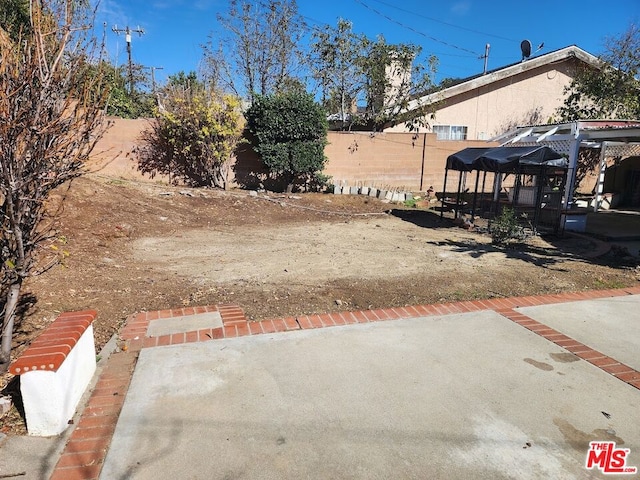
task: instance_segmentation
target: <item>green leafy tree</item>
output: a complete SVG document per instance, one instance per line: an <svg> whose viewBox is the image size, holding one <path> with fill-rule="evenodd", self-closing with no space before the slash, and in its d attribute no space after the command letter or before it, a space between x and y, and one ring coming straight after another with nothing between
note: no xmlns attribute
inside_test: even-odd
<svg viewBox="0 0 640 480"><path fill-rule="evenodd" d="M134 64L132 69L134 82L134 90L130 91L129 84L128 71L122 68L118 68L105 59L92 63L87 74L100 75L108 84L109 95L107 105L107 115L123 118L153 118L157 102L155 96L150 88L149 74L144 67L138 64ZM99 97L103 92L97 91L92 94Z"/></svg>
<svg viewBox="0 0 640 480"><path fill-rule="evenodd" d="M167 87L157 117L142 134L143 143L138 152L139 169L144 173L170 175L175 183L182 181L194 186L227 188L230 163L243 131L244 123L238 98L231 95L222 95L214 91L201 88L187 87L179 78Z"/></svg>
<svg viewBox="0 0 640 480"><path fill-rule="evenodd" d="M0 28L7 32L12 40L15 41L20 37L31 33L31 29L29 13L29 0L3 0L0 3Z"/></svg>
<svg viewBox="0 0 640 480"><path fill-rule="evenodd" d="M257 96L246 114L248 128L255 138L254 150L259 154L271 173L282 177L288 186L288 192L297 186L313 183L319 176L324 167L326 160L324 153L327 131L326 113L310 93L293 91L265 96Z"/></svg>
<svg viewBox="0 0 640 480"><path fill-rule="evenodd" d="M340 129L357 129L378 130L395 121L419 121L428 110L428 106L413 111L411 118L407 114L409 102L418 94L431 88L437 62L435 57L431 56L426 59L426 63L417 61L422 49L414 44L388 44L382 35L373 41L362 34L354 33L352 23L340 18L335 28L328 26L313 34L310 59L313 75L319 86L323 103L335 119Z"/></svg>
<svg viewBox="0 0 640 480"><path fill-rule="evenodd" d="M433 76L436 70L437 60L434 56L429 56L424 64L417 61L421 51L421 47L411 44L387 44L384 37L380 35L375 41L367 40L365 44L365 55L360 61L364 72L366 100L366 107L364 119L369 126L375 130L380 129L390 123L398 121L409 121L410 130L418 125L422 116L428 112L428 107L416 109L410 118L405 115L410 100L433 86Z"/></svg>
<svg viewBox="0 0 640 480"><path fill-rule="evenodd" d="M558 108L556 113L558 121L572 121L580 119L605 119L609 118L628 119L635 119L640 118L640 30L637 24L631 24L625 32L618 37L607 39L605 43L605 52L600 58L600 68L585 66L578 71L574 79L565 90L566 97L562 106Z"/></svg>
<svg viewBox="0 0 640 480"><path fill-rule="evenodd" d="M105 61L100 69L106 73L110 88L109 89L110 94L107 109L107 114L113 116L124 118L150 118L154 116L154 109L156 106L156 101L152 93L145 90L148 79L144 69L139 65L133 65L134 90L131 92L128 86L127 72Z"/></svg>
<svg viewBox="0 0 640 480"><path fill-rule="evenodd" d="M205 86L203 82L199 79L197 74L195 71L191 71L188 73L183 72L185 71L181 71L176 74L169 75L167 82L167 86L170 90L180 86L183 90L198 91L204 90Z"/></svg>
<svg viewBox="0 0 640 480"><path fill-rule="evenodd" d="M329 113L336 117L341 129L346 130L352 125L355 117L358 96L363 92L364 74L360 60L365 56L364 47L367 37L354 33L352 23L344 19L339 19L335 28L328 25L321 30L314 32L312 39L311 66L314 77L319 85L323 104Z"/></svg>
<svg viewBox="0 0 640 480"><path fill-rule="evenodd" d="M50 247L55 247L55 208L47 203L53 189L81 174L83 165L105 128L104 115L109 86L93 59L96 48L95 42L84 27L92 22L91 12L83 3L69 0L43 0L31 3L29 23L30 31L19 30L16 40L0 31L0 162L0 250L2 254L0 268L0 310L2 314L2 336L0 354L0 370L6 370L9 364L15 318L24 279L54 264L56 257L46 254L55 252Z"/></svg>

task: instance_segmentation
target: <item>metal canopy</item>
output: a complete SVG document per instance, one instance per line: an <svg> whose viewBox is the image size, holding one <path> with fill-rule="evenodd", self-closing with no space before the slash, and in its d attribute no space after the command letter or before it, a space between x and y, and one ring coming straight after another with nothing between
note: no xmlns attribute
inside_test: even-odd
<svg viewBox="0 0 640 480"><path fill-rule="evenodd" d="M486 177L487 173L493 173L493 187L490 211L495 213L498 208L500 190L503 176L512 174L516 176L515 191L513 197L513 205L516 205L521 185L521 175L538 175L545 176L552 170L566 172L568 163L566 156L544 145L535 145L531 146L497 147L486 148L478 147L466 148L451 155L447 158L443 190L441 219L446 206L453 207L455 217L468 204L462 200L462 193L468 172L476 170L475 184L471 212L471 222L474 221L476 211L480 173L483 172L482 187L482 197L484 196ZM455 199L445 198L447 187L448 170L459 171L457 191ZM534 207L533 228L537 229L543 202L543 184L541 180L536 188L536 201ZM558 214L558 220L553 224L556 231L560 220ZM545 205L550 202L544 201Z"/></svg>
<svg viewBox="0 0 640 480"><path fill-rule="evenodd" d="M498 188L494 187L494 197L498 193L499 181L503 173L531 173L536 174L536 170L543 172L548 167L559 167L567 170L567 179L561 204L563 213L560 228L564 230L566 218L573 208L573 194L575 187L577 163L581 147L600 148L600 173L597 185L594 209L598 209L602 198L607 158L640 155L640 120L584 120L565 123L519 127L491 140L501 142L501 147L491 148L467 148L447 157L443 192L446 191L448 170L456 170L460 172L456 210L460 202L460 189L467 172L474 170L494 173L498 182ZM478 177L476 177L476 192L477 194Z"/></svg>
<svg viewBox="0 0 640 480"><path fill-rule="evenodd" d="M461 171L471 171L473 168L473 162L477 160L481 156L493 148L477 147L469 147L448 156L446 164L446 169Z"/></svg>
<svg viewBox="0 0 640 480"><path fill-rule="evenodd" d="M569 160L568 183L563 204L568 208L572 208L572 198L575 185L576 168L580 147L596 147L601 149L600 168L600 173L596 189L596 196L594 204L594 211L598 210L603 192L604 184L604 173L606 166L606 158L614 156L631 156L640 154L640 120L583 120L566 123L519 127L492 140L502 142L503 146L511 148L523 146L546 145L557 151L568 155Z"/></svg>
<svg viewBox="0 0 640 480"><path fill-rule="evenodd" d="M487 152L476 161L478 170L506 173L516 171L522 166L544 166L567 167L568 162L561 154L546 146L520 146L518 147L496 147Z"/></svg>
<svg viewBox="0 0 640 480"><path fill-rule="evenodd" d="M446 168L461 171L470 171L474 170L498 173L507 173L516 171L523 167L536 167L549 166L567 168L568 162L564 156L547 146L525 146L482 148L467 148L449 156L447 160Z"/></svg>

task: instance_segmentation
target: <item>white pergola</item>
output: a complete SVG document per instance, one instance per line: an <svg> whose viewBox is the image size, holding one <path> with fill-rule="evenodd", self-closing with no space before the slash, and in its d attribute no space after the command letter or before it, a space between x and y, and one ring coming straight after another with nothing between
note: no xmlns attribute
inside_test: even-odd
<svg viewBox="0 0 640 480"><path fill-rule="evenodd" d="M570 209L572 205L572 194L575 184L576 168L580 147L600 148L600 157L599 172L594 205L594 211L598 210L602 199L607 158L636 156L640 156L640 120L631 121L625 120L591 120L589 121L576 121L568 123L521 127L509 132L493 140L501 142L502 146L522 146L545 145L559 153L567 155L569 163L567 186L564 195L564 204L566 209Z"/></svg>

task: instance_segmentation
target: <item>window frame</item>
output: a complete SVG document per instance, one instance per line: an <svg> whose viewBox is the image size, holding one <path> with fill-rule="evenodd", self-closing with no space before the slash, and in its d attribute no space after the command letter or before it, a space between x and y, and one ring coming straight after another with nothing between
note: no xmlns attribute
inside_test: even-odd
<svg viewBox="0 0 640 480"><path fill-rule="evenodd" d="M437 140L450 141L456 141L467 140L468 132L468 127L464 125L432 125L432 132L437 134Z"/></svg>

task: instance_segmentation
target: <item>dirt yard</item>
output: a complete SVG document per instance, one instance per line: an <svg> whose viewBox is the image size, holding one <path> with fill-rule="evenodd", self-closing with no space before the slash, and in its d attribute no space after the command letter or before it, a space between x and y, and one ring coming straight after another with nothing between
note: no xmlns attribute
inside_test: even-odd
<svg viewBox="0 0 640 480"><path fill-rule="evenodd" d="M61 189L56 200L66 197L58 228L58 248L69 253L63 263L28 281L25 290L28 309L16 328L14 353L19 353L59 312L90 308L99 311L95 326L96 346L99 350L134 312L190 305L229 303L239 304L251 320L339 310L377 308L436 302L629 286L638 282L637 263L625 263L611 255L587 258L601 246L597 242L575 237L529 239L528 244L506 249L492 247L488 236L458 228L432 210L411 209L359 196L312 194L289 196L262 193L256 197L242 191L227 192L168 187L164 185L119 180L93 175L75 180L69 189ZM0 424L0 431L11 429Z"/></svg>

